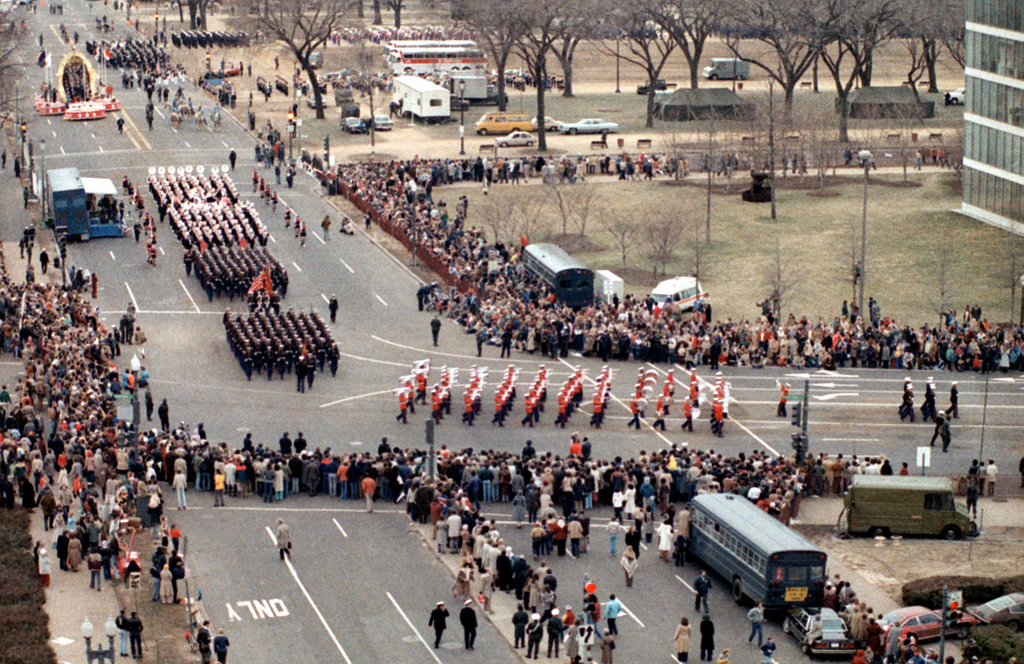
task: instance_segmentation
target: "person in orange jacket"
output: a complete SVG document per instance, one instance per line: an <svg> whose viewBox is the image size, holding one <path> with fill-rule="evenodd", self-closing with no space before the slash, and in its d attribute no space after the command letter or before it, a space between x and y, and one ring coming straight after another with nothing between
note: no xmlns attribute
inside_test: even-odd
<svg viewBox="0 0 1024 664"><path fill-rule="evenodd" d="M630 429L635 425L638 431L641 428L640 421L640 410L637 397L634 397L630 403L630 410L633 416L627 425Z"/></svg>
<svg viewBox="0 0 1024 664"><path fill-rule="evenodd" d="M682 429L692 432L693 431L692 412L693 407L691 401L684 401L684 420L681 426Z"/></svg>
<svg viewBox="0 0 1024 664"><path fill-rule="evenodd" d="M785 383L780 385L780 398L777 411L777 417L787 417L787 402L790 389L790 383Z"/></svg>
<svg viewBox="0 0 1024 664"><path fill-rule="evenodd" d="M407 424L408 395L404 390L399 393L399 403L400 413L396 416L396 420L402 420L403 424Z"/></svg>

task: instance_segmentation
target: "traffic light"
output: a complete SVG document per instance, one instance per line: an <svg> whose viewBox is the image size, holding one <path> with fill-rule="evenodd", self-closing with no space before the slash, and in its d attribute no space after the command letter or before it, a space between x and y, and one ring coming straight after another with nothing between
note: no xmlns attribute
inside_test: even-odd
<svg viewBox="0 0 1024 664"><path fill-rule="evenodd" d="M802 465L804 462L806 453L808 450L808 442L805 435L801 433L792 434L792 445L796 453L796 461L797 465Z"/></svg>
<svg viewBox="0 0 1024 664"><path fill-rule="evenodd" d="M27 134L27 124L26 122L22 122L20 126L21 138L22 143L26 140Z"/></svg>
<svg viewBox="0 0 1024 664"><path fill-rule="evenodd" d="M325 136L323 143L325 157L326 159L330 152L330 145L329 136Z"/></svg>
<svg viewBox="0 0 1024 664"><path fill-rule="evenodd" d="M287 119L288 129L289 135L295 135L295 125L294 121L295 117L293 112L287 112Z"/></svg>
<svg viewBox="0 0 1024 664"><path fill-rule="evenodd" d="M794 403L792 409L791 423L795 426L802 426L802 403Z"/></svg>
<svg viewBox="0 0 1024 664"><path fill-rule="evenodd" d="M66 234L63 234L58 237L58 242L59 254L62 260L66 259Z"/></svg>

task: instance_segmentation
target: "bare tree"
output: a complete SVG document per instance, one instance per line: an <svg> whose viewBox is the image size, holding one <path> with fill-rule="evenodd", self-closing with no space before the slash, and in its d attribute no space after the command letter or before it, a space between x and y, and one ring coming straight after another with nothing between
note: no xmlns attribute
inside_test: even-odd
<svg viewBox="0 0 1024 664"><path fill-rule="evenodd" d="M189 8L190 29L194 30L201 25L203 30L208 30L207 17L207 10L211 0L187 0L188 10ZM179 11L182 8L179 2Z"/></svg>
<svg viewBox="0 0 1024 664"><path fill-rule="evenodd" d="M818 191L824 191L826 177L829 167L835 169L838 160L839 148L839 131L832 110L818 105L812 105L803 109L793 118L795 127L800 131L803 150L812 163L818 183Z"/></svg>
<svg viewBox="0 0 1024 664"><path fill-rule="evenodd" d="M620 252L622 266L626 265L628 253L637 246L639 235L639 227L631 214L620 208L614 207L608 207L603 210L599 219L599 223L603 230L611 237L616 248Z"/></svg>
<svg viewBox="0 0 1024 664"><path fill-rule="evenodd" d="M945 9L942 13L942 19L940 23L940 32L942 41L953 59L961 68L965 68L966 62L966 56L965 41L966 37L965 22L965 0L942 0Z"/></svg>
<svg viewBox="0 0 1024 664"><path fill-rule="evenodd" d="M576 191L575 204L572 209L571 220L577 233L582 237L586 236L587 227L590 221L602 208L605 202L600 190L589 184L582 183L574 185Z"/></svg>
<svg viewBox="0 0 1024 664"><path fill-rule="evenodd" d="M638 240L640 250L651 266L652 276L656 279L666 274L668 264L676 259L678 252L684 243L683 222L686 211L680 203L674 202L664 206L647 205L642 212Z"/></svg>
<svg viewBox="0 0 1024 664"><path fill-rule="evenodd" d="M576 198L576 186L571 184L560 182L558 178L551 177L545 180L544 186L552 206L561 221L561 234L563 237L568 235L568 226L572 213Z"/></svg>
<svg viewBox="0 0 1024 664"><path fill-rule="evenodd" d="M953 245L949 242L940 242L932 250L933 279L937 294L930 298L935 312L940 315L946 313L955 281L952 269Z"/></svg>
<svg viewBox="0 0 1024 664"><path fill-rule="evenodd" d="M899 35L910 58L910 66L908 70L907 82L916 90L917 82L926 74L928 78L928 92L938 92L936 68L943 22L943 0L932 2L928 0L903 0L899 17L900 24Z"/></svg>
<svg viewBox="0 0 1024 664"><path fill-rule="evenodd" d="M1017 288L1022 285L1020 280L1024 277L1024 242L1014 236L1010 236L1001 245L1000 260L995 277L995 285L1009 288L1009 316L1007 320L1011 325L1016 319L1015 314L1017 303Z"/></svg>
<svg viewBox="0 0 1024 664"><path fill-rule="evenodd" d="M712 197L716 165L719 127L717 114L712 110L710 119L706 122L705 129L702 133L704 140L702 141L705 152L707 176L706 184L705 219L705 231L704 242L711 243Z"/></svg>
<svg viewBox="0 0 1024 664"><path fill-rule="evenodd" d="M548 193L549 207L553 208L561 221L562 236L568 235L570 224L580 237L585 236L587 225L603 201L598 190L594 186L584 183L573 184L563 183L554 178L547 181L544 186Z"/></svg>
<svg viewBox="0 0 1024 664"><path fill-rule="evenodd" d="M845 220L840 237L833 245L837 255L838 263L842 271L844 281L850 283L852 291L850 302L857 302L857 287L861 276L860 259L860 249L861 225L859 221L851 217Z"/></svg>
<svg viewBox="0 0 1024 664"><path fill-rule="evenodd" d="M24 78L24 67L17 58L18 51L25 45L25 32L19 29L17 17L14 8L10 8L5 11L0 11L0 119L0 126L4 125L9 117L13 118L18 115L18 107L20 100L20 94L27 94L17 90L18 81Z"/></svg>
<svg viewBox="0 0 1024 664"><path fill-rule="evenodd" d="M771 302L776 318L780 317L783 309L798 288L800 281L799 273L793 262L796 252L791 252L784 248L781 239L781 234L778 229L774 229L765 243L770 250L763 268L763 279L769 290L768 298Z"/></svg>
<svg viewBox="0 0 1024 664"><path fill-rule="evenodd" d="M831 14L818 17L823 23L821 30L824 37L819 58L833 78L837 93L839 112L839 141L848 143L849 95L856 81L861 79L865 86L870 85L873 52L895 33L900 24L896 20L899 5L897 0L832 0L824 5L831 9Z"/></svg>
<svg viewBox="0 0 1024 664"><path fill-rule="evenodd" d="M317 119L325 119L321 87L311 60L312 53L322 47L335 29L343 25L347 11L351 6L350 0L241 0L247 3L257 27L264 29L269 35L287 46L308 78L313 91Z"/></svg>
<svg viewBox="0 0 1024 664"><path fill-rule="evenodd" d="M522 36L517 43L516 49L522 57L536 84L537 106L537 116L541 121L545 116L545 98L547 75L547 58L554 45L561 36L561 27L564 23L563 5L545 0L517 0L517 19ZM547 151L546 137L547 129L546 124L542 121L538 123L538 150Z"/></svg>
<svg viewBox="0 0 1024 664"><path fill-rule="evenodd" d="M727 0L721 25L727 45L736 57L744 59L763 71L784 90L787 114L792 107L794 93L800 80L818 57L824 42L834 31L827 18L835 16L834 12L822 12L820 0ZM749 47L759 41L770 49L770 55L757 55Z"/></svg>
<svg viewBox="0 0 1024 664"><path fill-rule="evenodd" d="M658 0L635 0L621 5L608 17L611 24L620 30L621 42L625 42L628 53L619 55L621 59L642 69L647 77L647 106L645 127L653 128L656 83L665 65L678 43L669 31L662 29L655 19L656 15L652 8ZM603 41L599 41L594 44L606 54L615 55L614 48Z"/></svg>
<svg viewBox="0 0 1024 664"><path fill-rule="evenodd" d="M708 257L711 247L711 242L705 236L705 225L699 213L692 209L685 209L681 218L681 234L683 238L684 271L692 275L698 280L707 279L709 275L708 268L710 264Z"/></svg>
<svg viewBox="0 0 1024 664"><path fill-rule="evenodd" d="M668 32L676 42L686 61L690 72L690 87L694 89L698 88L701 60L707 39L712 35L719 18L722 5L718 0L666 0L652 6L655 19L662 29Z"/></svg>
<svg viewBox="0 0 1024 664"><path fill-rule="evenodd" d="M554 44L552 51L563 70L564 84L562 95L566 97L573 97L573 65L576 48L582 40L592 38L605 17L600 10L600 0L560 0L565 8L566 16L561 26L560 39Z"/></svg>
<svg viewBox="0 0 1024 664"><path fill-rule="evenodd" d="M401 28L401 16L404 0L386 0L387 8L391 10L394 16L394 28Z"/></svg>
<svg viewBox="0 0 1024 664"><path fill-rule="evenodd" d="M465 6L465 19L474 30L485 49L494 62L497 73L496 85L499 110L503 111L507 109L505 69L517 42L523 37L524 24L517 18L515 0L497 0L493 2L467 2Z"/></svg>

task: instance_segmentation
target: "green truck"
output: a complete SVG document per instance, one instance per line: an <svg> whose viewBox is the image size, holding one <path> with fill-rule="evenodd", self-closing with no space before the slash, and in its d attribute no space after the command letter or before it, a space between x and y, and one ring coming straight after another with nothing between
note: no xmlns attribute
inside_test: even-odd
<svg viewBox="0 0 1024 664"><path fill-rule="evenodd" d="M850 534L936 536L951 539L977 535L977 525L971 520L966 505L955 500L951 484L948 478L901 476L857 475L844 499L847 529Z"/></svg>

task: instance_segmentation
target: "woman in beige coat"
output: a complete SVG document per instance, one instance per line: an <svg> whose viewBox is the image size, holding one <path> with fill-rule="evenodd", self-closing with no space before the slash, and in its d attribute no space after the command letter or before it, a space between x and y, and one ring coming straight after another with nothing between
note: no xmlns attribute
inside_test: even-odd
<svg viewBox="0 0 1024 664"><path fill-rule="evenodd" d="M72 572L78 572L83 559L82 554L82 548L81 541L77 536L73 535L70 539L68 546L68 566Z"/></svg>
<svg viewBox="0 0 1024 664"><path fill-rule="evenodd" d="M685 664L688 659L688 652L689 650L692 630L687 617L682 617L680 625L677 626L674 635L674 646L678 662Z"/></svg>

